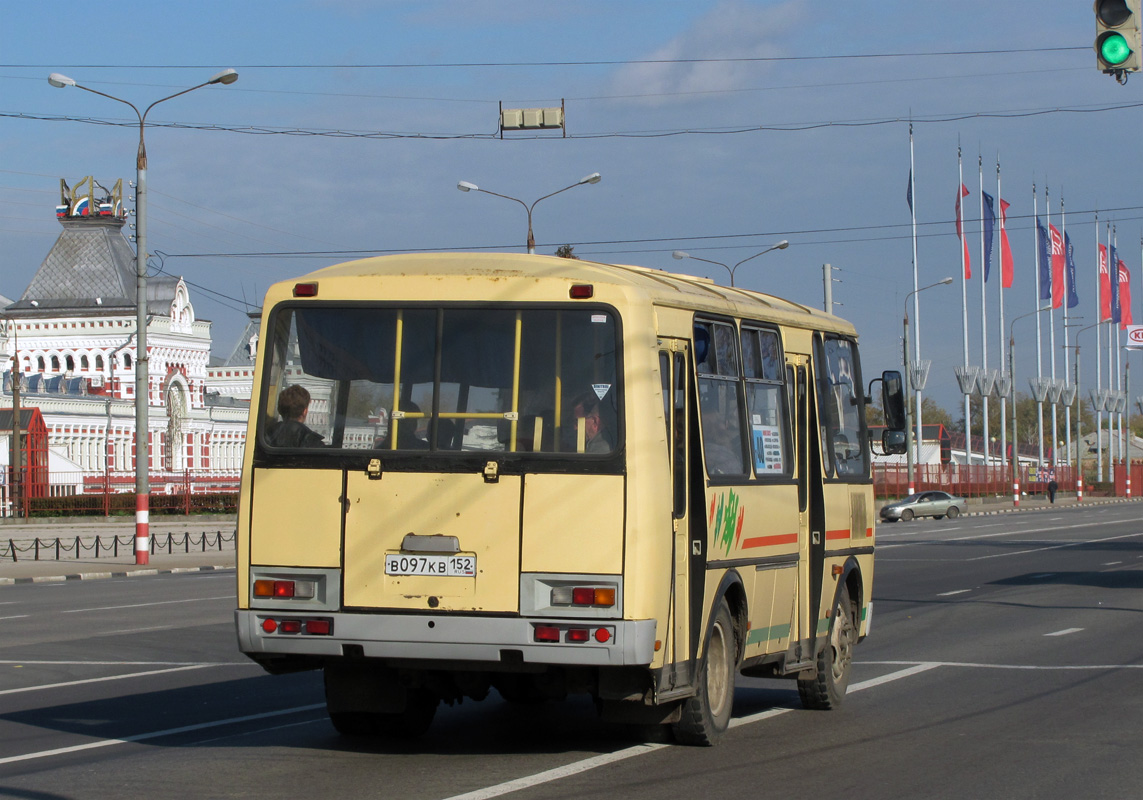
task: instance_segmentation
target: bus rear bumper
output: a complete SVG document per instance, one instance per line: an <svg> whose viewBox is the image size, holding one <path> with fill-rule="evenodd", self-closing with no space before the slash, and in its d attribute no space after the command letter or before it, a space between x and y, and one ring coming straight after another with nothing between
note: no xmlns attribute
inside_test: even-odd
<svg viewBox="0 0 1143 800"><path fill-rule="evenodd" d="M300 614L238 609L235 613L239 650L258 661L260 656L293 656L323 659L348 657L441 662L442 668L460 662L504 663L506 667L524 664L591 666L649 666L654 656L656 620L585 620L330 613ZM328 621L328 633L312 634L306 632L309 620Z"/></svg>

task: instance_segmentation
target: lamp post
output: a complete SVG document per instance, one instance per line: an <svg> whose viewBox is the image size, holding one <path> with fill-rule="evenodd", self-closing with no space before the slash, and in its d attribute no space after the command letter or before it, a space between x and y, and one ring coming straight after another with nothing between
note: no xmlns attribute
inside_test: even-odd
<svg viewBox="0 0 1143 800"><path fill-rule="evenodd" d="M685 259L691 259L721 266L728 270L730 277L730 286L735 287L735 275L736 269L744 263L774 250L786 249L789 245L788 240L781 240L781 241L737 263L732 267L719 262L695 256L680 250L673 251L672 255L674 259L680 260Z"/></svg>
<svg viewBox="0 0 1143 800"><path fill-rule="evenodd" d="M919 424L914 438L912 422L911 404L906 401L906 453L908 484L908 491L909 495L915 494L915 465L920 456L920 446L923 439ZM909 318L908 309L909 299L914 295L931 288L938 286L951 284L954 279L950 276L932 284L911 291L907 294L904 302L903 337L905 372L908 386L912 386L914 379L909 366ZM919 387L914 394L914 400L919 393ZM919 420L920 407L917 412Z"/></svg>
<svg viewBox="0 0 1143 800"><path fill-rule="evenodd" d="M456 188L463 192L476 191L514 201L519 203L526 209L528 224L527 249L529 254L535 254L535 244L532 226L532 213L535 206L543 200L580 185L600 183L601 177L600 173L596 172L582 178L575 183L539 198L530 205L517 198L483 189L474 184L467 181L459 181Z"/></svg>
<svg viewBox="0 0 1143 800"><path fill-rule="evenodd" d="M87 87L64 75L53 73L48 78L50 84L57 88L75 87L127 105L135 112L139 122L139 140L137 153L136 208L136 322L137 342L135 402L136 476L136 525L135 552L137 564L148 564L150 544L149 523L149 442L148 419L149 389L149 360L147 352L147 272L146 229L147 225L146 182L147 160L144 137L146 115L158 104L206 86L217 84L230 85L238 79L238 73L231 68L218 73L205 82L154 101L142 112L131 102Z"/></svg>
<svg viewBox="0 0 1143 800"><path fill-rule="evenodd" d="M1012 381L1011 391L1012 409L1012 434L1011 438L1013 450L1012 469L1013 494L1014 506L1018 508L1020 499L1018 443L1017 434L1017 416L1016 393L1015 359L1014 355L1015 351L1014 328L1016 322L1024 318L1052 310L1053 306L1049 305L1016 317L1010 322L1009 357L1009 371Z"/></svg>

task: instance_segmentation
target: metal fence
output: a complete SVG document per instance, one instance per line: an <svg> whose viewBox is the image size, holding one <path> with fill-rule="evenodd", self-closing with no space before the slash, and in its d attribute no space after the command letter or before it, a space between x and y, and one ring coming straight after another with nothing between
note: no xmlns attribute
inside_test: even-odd
<svg viewBox="0 0 1143 800"><path fill-rule="evenodd" d="M11 491L14 487L6 483L0 485L0 517L18 516L27 518L69 516L134 516L135 510L135 473L58 473L51 473L46 494L39 496ZM238 471L189 471L152 473L149 481L151 490L149 507L152 515L228 514L236 512L240 478Z"/></svg>
<svg viewBox="0 0 1143 800"><path fill-rule="evenodd" d="M1013 465L943 465L923 464L914 466L914 490L918 492L937 489L964 497L1013 496ZM1047 494L1049 480L1054 476L1060 492L1073 492L1078 490L1079 469L1074 465L1058 465L1050 472L1023 463L1017 476L1022 494ZM1084 493L1105 494L1122 497L1139 495L1143 490L1143 464L1130 464L1130 471L1124 464L1116 464L1112 475L1103 484L1094 484L1089 473L1084 477ZM874 465L873 474L875 496L879 498L899 498L909 494L908 468L904 465L879 465ZM1128 473L1131 477L1129 490Z"/></svg>
<svg viewBox="0 0 1143 800"><path fill-rule="evenodd" d="M0 546L0 560L15 562L22 561L56 561L86 558L115 557L134 554L135 534L105 536L100 535L46 538L36 538L32 540L17 540L10 538ZM152 534L150 545L150 554L163 553L167 554L231 550L235 547L236 535L235 531L225 532L220 530L213 532Z"/></svg>

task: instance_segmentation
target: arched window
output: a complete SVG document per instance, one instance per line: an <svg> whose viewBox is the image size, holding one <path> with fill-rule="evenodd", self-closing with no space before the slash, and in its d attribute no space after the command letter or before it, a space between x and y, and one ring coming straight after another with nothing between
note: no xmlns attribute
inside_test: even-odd
<svg viewBox="0 0 1143 800"><path fill-rule="evenodd" d="M38 371L42 373L46 371L45 360L43 356L39 356L37 359L37 363Z"/></svg>
<svg viewBox="0 0 1143 800"><path fill-rule="evenodd" d="M132 364L131 354L125 352L123 355L124 368L130 369Z"/></svg>
<svg viewBox="0 0 1143 800"><path fill-rule="evenodd" d="M104 361L102 355L96 355L95 360L95 368L101 372L104 368Z"/></svg>
<svg viewBox="0 0 1143 800"><path fill-rule="evenodd" d="M69 354L65 356L65 364L67 372L73 372L75 368L75 364L73 356Z"/></svg>
<svg viewBox="0 0 1143 800"><path fill-rule="evenodd" d="M51 367L52 372L58 372L60 369L60 363L58 355L53 355L50 357Z"/></svg>
<svg viewBox="0 0 1143 800"><path fill-rule="evenodd" d="M85 371L89 370L90 366L88 356L85 354L80 356L80 364L81 370Z"/></svg>

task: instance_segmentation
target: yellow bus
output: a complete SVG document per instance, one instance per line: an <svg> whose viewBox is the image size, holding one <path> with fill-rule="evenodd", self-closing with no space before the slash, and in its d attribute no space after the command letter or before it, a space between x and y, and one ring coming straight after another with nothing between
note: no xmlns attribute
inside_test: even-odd
<svg viewBox="0 0 1143 800"><path fill-rule="evenodd" d="M805 707L829 708L843 701L854 647L869 631L875 536L865 389L854 328L831 315L768 295L653 269L533 255L456 253L385 256L341 264L271 287L265 300L239 507L237 629L240 650L272 673L322 668L330 720L343 735L414 735L427 729L439 704L485 698L493 688L508 701L532 701L588 692L606 719L672 727L678 741L712 745L729 724L736 674L795 678ZM878 377L888 428L880 447L903 453L903 397L899 372Z"/></svg>

